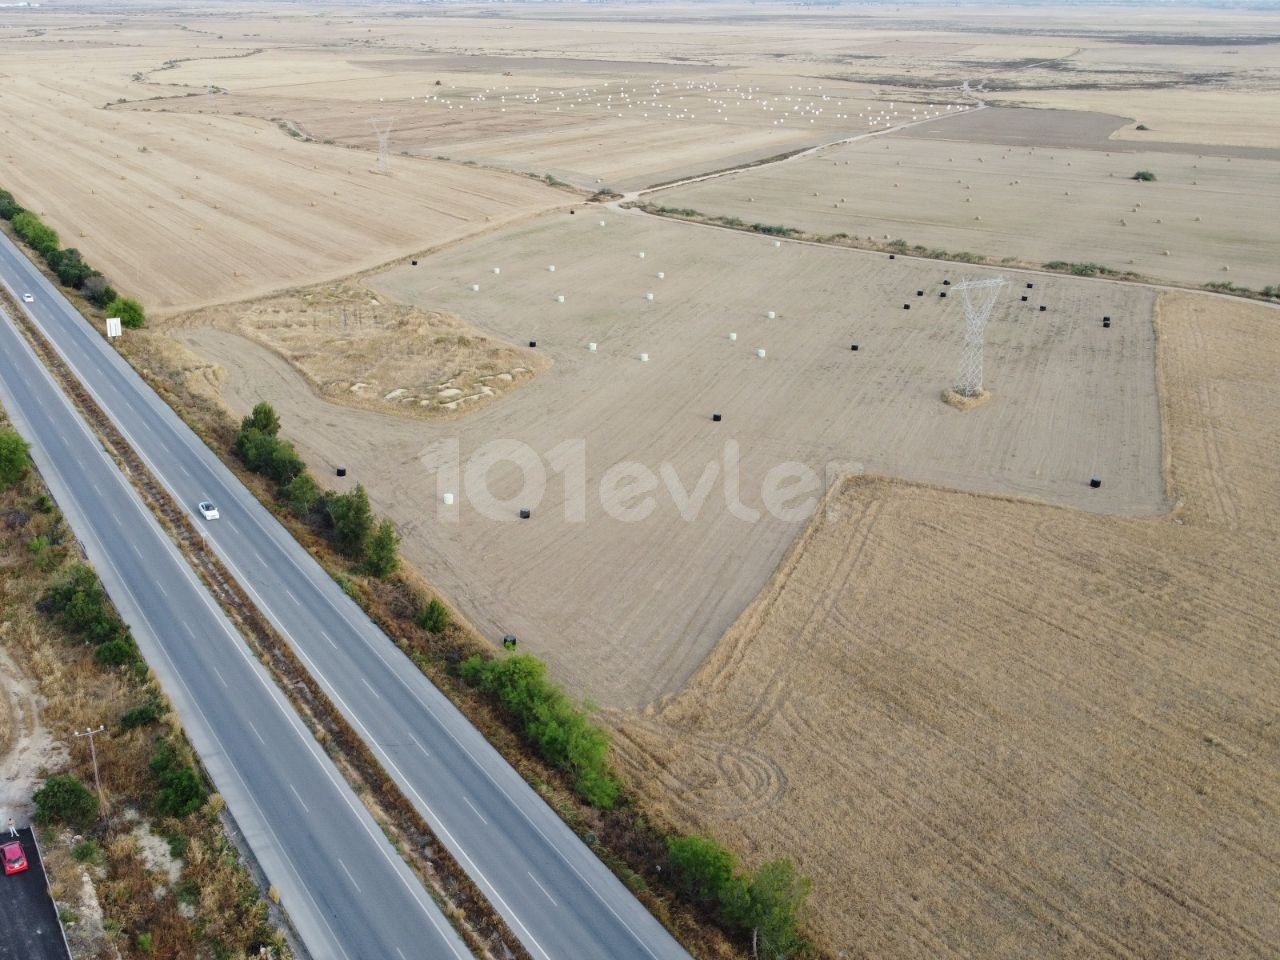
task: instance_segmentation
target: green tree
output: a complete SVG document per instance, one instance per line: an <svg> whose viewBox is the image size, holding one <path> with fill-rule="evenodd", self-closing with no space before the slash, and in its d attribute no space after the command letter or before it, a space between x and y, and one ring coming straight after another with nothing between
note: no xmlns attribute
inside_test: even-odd
<svg viewBox="0 0 1280 960"><path fill-rule="evenodd" d="M395 571L399 565L397 550L400 540L392 523L388 520L383 520L377 527L369 541L364 566L366 571L375 576L384 577Z"/></svg>
<svg viewBox="0 0 1280 960"><path fill-rule="evenodd" d="M466 681L494 695L514 717L524 736L530 740L547 761L573 774L575 791L589 803L602 809L610 809L616 804L620 788L609 767L608 757L609 741L607 733L587 720L588 703L580 710L559 688L546 679L546 665L528 654L506 658L488 660L476 655L461 663L461 674Z"/></svg>
<svg viewBox="0 0 1280 960"><path fill-rule="evenodd" d="M29 445L15 430L0 427L0 487L8 488L13 486L23 478L30 464Z"/></svg>
<svg viewBox="0 0 1280 960"><path fill-rule="evenodd" d="M668 857L678 886L688 899L705 908L718 906L734 877L736 866L735 856L714 840L703 836L692 835L671 837L668 841Z"/></svg>
<svg viewBox="0 0 1280 960"><path fill-rule="evenodd" d="M7 220L11 220L18 214L23 212L23 208L19 205L11 193L5 190L0 190L0 218Z"/></svg>
<svg viewBox="0 0 1280 960"><path fill-rule="evenodd" d="M78 250L70 248L63 250L56 250L47 256L46 261L58 276L61 283L72 288L78 288L94 271L84 262Z"/></svg>
<svg viewBox="0 0 1280 960"><path fill-rule="evenodd" d="M135 300L117 296L104 307L105 313L109 316L119 317L123 326L132 329L138 329L145 326L145 315L142 305Z"/></svg>
<svg viewBox="0 0 1280 960"><path fill-rule="evenodd" d="M255 429L265 434L273 437L277 436L280 426L280 418L269 403L264 401L256 404L250 414L242 420L241 430Z"/></svg>
<svg viewBox="0 0 1280 960"><path fill-rule="evenodd" d="M422 628L432 633L438 634L443 632L448 628L451 619L447 606L437 598L433 597L417 615L416 622Z"/></svg>
<svg viewBox="0 0 1280 960"><path fill-rule="evenodd" d="M373 533L373 518L367 494L362 485L357 484L355 490L346 494L333 495L327 498L328 513L334 528L334 538L339 550L345 555L355 560L363 560L367 553L370 539Z"/></svg>
<svg viewBox="0 0 1280 960"><path fill-rule="evenodd" d="M15 230L24 241L42 255L46 257L59 248L60 244L58 235L54 230L46 225L31 211L24 210L13 216L11 222Z"/></svg>
<svg viewBox="0 0 1280 960"><path fill-rule="evenodd" d="M91 271L81 285L81 290L89 300L99 307L105 307L117 298L116 292L102 275L96 271Z"/></svg>
<svg viewBox="0 0 1280 960"><path fill-rule="evenodd" d="M1133 180L1151 182L1156 181L1157 178L1153 171L1147 170L1138 170L1132 177Z"/></svg>
<svg viewBox="0 0 1280 960"><path fill-rule="evenodd" d="M755 942L761 960L786 960L806 949L807 943L799 931L801 917L810 889L810 880L797 875L790 859L780 859L763 864L753 875L743 881L728 885L723 906L725 919Z"/></svg>
<svg viewBox="0 0 1280 960"><path fill-rule="evenodd" d="M320 490L316 482L309 474L302 472L293 478L282 490L282 495L288 507L297 517L302 518L308 516L320 496Z"/></svg>
<svg viewBox="0 0 1280 960"><path fill-rule="evenodd" d="M305 471L305 465L290 442L276 438L268 438L272 445L267 462L264 466L264 472L280 486L285 487Z"/></svg>
<svg viewBox="0 0 1280 960"><path fill-rule="evenodd" d="M75 775L61 774L49 777L44 784L34 795L35 819L42 824L63 823L82 831L90 826L98 814L98 799Z"/></svg>

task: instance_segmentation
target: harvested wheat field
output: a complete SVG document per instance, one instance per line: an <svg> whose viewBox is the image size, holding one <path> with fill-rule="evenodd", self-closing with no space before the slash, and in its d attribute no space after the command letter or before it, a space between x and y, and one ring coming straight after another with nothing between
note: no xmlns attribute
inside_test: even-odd
<svg viewBox="0 0 1280 960"><path fill-rule="evenodd" d="M686 827L707 830L755 860L792 852L814 877L819 926L831 946L867 957L1271 957L1280 938L1274 895L1280 884L1280 618L1274 600L1280 590L1280 486L1274 468L1280 449L1275 377L1280 365L1280 331L1274 309L1191 295L1167 295L1158 322L1161 393L1175 510L1161 519L1107 517L1033 503L860 476L839 484L764 592L735 625L684 693L640 719L620 715L619 751L635 778Z"/></svg>
<svg viewBox="0 0 1280 960"><path fill-rule="evenodd" d="M1224 281L1259 290L1277 283L1280 241L1269 212L1280 204L1280 150L1269 159L1219 155L1171 144L1161 152L1147 152L1128 141L1113 148L1100 132L1123 124L1123 118L1061 111L986 109L969 111L887 135L838 146L790 161L648 194L648 203L829 235L840 234L880 242L894 238L936 250L1042 264L1053 261L1085 263L1191 285ZM1131 179L1139 170L1153 172L1155 183ZM1037 146L1080 142L1081 147Z"/></svg>
<svg viewBox="0 0 1280 960"><path fill-rule="evenodd" d="M520 176L428 160L397 157L391 176L381 176L370 153L296 141L272 124L251 118L146 113L127 109L103 109L104 100L133 93L128 73L155 67L173 48L162 44L160 49L113 48L86 55L82 50L49 48L22 54L31 73L57 75L56 85L20 72L0 76L4 167L0 181L124 291L141 299L153 313L169 313L215 302L249 298L285 288L345 275L571 202L574 196Z"/></svg>
<svg viewBox="0 0 1280 960"><path fill-rule="evenodd" d="M342 404L415 416L446 415L487 403L509 392L544 368L546 361L536 351L519 348L476 332L454 316L419 309L382 298L358 282L350 281L282 294L252 302L221 305L186 314L163 326L166 332L213 327L246 336L289 362L321 397Z"/></svg>
<svg viewBox="0 0 1280 960"><path fill-rule="evenodd" d="M987 375L993 401L965 414L940 401L957 370L964 323L958 296L942 299L943 280L983 274L984 270L792 243L628 213L555 214L368 279L378 298L453 315L492 338L527 345L551 364L512 396L447 424L416 422L328 403L294 366L231 329L182 327L178 341L227 372L222 396L238 416L262 398L280 410L287 433L319 476L332 478L339 463L367 487L377 509L397 521L406 556L491 639L513 631L573 689L609 706L634 707L678 690L767 580L808 518L805 508L836 474L858 467L971 490L1019 494L1106 513L1162 513L1165 509L1150 315L1154 296L1138 286L1014 273L990 325ZM545 489L524 485L517 465L497 462L485 476L496 507L467 495L478 481L449 471L452 444L465 465L496 441L525 443L546 476ZM619 518L617 508L645 501L618 478L619 463L653 475L653 505L642 520ZM792 467L800 472L782 511L766 510L766 489ZM516 520L521 507L533 508L533 523ZM1102 489L1088 488L1094 473L1107 477ZM444 491L459 495L452 508L441 504Z"/></svg>

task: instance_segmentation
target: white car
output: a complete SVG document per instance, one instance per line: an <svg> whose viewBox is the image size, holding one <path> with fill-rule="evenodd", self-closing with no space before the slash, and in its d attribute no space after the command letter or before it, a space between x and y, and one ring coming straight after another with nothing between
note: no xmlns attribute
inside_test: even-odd
<svg viewBox="0 0 1280 960"><path fill-rule="evenodd" d="M207 501L203 501L198 504L198 508L203 518L207 520L214 520L219 519L220 515L218 510L212 502Z"/></svg>
<svg viewBox="0 0 1280 960"><path fill-rule="evenodd" d="M22 293L22 299L24 303L34 303L34 296L30 293Z"/></svg>

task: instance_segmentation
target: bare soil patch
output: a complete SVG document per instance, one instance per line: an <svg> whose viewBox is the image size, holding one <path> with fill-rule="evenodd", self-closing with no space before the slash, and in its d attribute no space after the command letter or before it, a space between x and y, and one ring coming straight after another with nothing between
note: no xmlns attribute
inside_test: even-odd
<svg viewBox="0 0 1280 960"><path fill-rule="evenodd" d="M887 957L1055 957L1270 956L1280 934L1270 892L1280 883L1280 835L1270 826L1280 811L1280 734L1273 720L1280 705L1280 618L1276 610L1280 431L1273 386L1280 344L1274 309L1186 295L1163 297L1158 325L1161 392L1176 510L1162 519L1109 517L862 476L842 482L758 599L731 630L685 693L643 718L622 717L621 753L634 775L689 829L707 830L757 860L792 852L814 877L819 921L829 944L852 955Z"/></svg>
<svg viewBox="0 0 1280 960"><path fill-rule="evenodd" d="M381 410L394 410L410 416L440 416L480 406L511 391L547 365L543 356L531 350L518 348L469 328L457 316L405 306L352 281L250 302L217 306L184 316L171 325L179 342L192 346L218 339L215 333L201 328L212 327L234 331L272 350L298 369L320 395L339 404Z"/></svg>

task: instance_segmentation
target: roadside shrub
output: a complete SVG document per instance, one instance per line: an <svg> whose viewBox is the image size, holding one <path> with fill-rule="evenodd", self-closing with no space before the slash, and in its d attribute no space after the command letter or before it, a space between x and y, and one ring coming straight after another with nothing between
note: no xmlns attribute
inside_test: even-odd
<svg viewBox="0 0 1280 960"><path fill-rule="evenodd" d="M18 204L13 196L9 191L0 189L0 218L7 220L11 220L24 209Z"/></svg>
<svg viewBox="0 0 1280 960"><path fill-rule="evenodd" d="M117 298L117 293L100 273L94 271L82 282L81 291L92 303L99 307L105 307Z"/></svg>
<svg viewBox="0 0 1280 960"><path fill-rule="evenodd" d="M357 484L355 490L346 494L334 494L326 498L327 511L333 525L335 542L340 552L354 560L362 560L366 555L370 539L373 533L373 518L367 494L362 485Z"/></svg>
<svg viewBox="0 0 1280 960"><path fill-rule="evenodd" d="M200 777L194 768L185 761L171 742L164 737L156 741L149 767L160 783L154 801L155 811L162 815L180 817L187 816L200 808L207 798L207 793Z"/></svg>
<svg viewBox="0 0 1280 960"><path fill-rule="evenodd" d="M243 419L241 425L241 430L255 429L272 437L277 436L280 426L280 418L272 406L265 401L256 404L250 414Z"/></svg>
<svg viewBox="0 0 1280 960"><path fill-rule="evenodd" d="M91 838L73 846L72 855L78 862L97 866L103 863L102 850L96 841Z"/></svg>
<svg viewBox="0 0 1280 960"><path fill-rule="evenodd" d="M98 815L98 799L75 775L59 774L48 778L43 786L34 794L35 818L40 824L62 823L82 831L88 828Z"/></svg>
<svg viewBox="0 0 1280 960"><path fill-rule="evenodd" d="M78 288L94 271L84 262L79 251L73 248L63 250L55 250L46 257L47 263L54 271L63 285L73 288Z"/></svg>
<svg viewBox="0 0 1280 960"><path fill-rule="evenodd" d="M423 629L436 634L444 632L450 624L450 616L447 606L437 598L433 597L423 608L415 618L418 625Z"/></svg>
<svg viewBox="0 0 1280 960"><path fill-rule="evenodd" d="M365 572L378 577L384 577L395 571L399 565L397 550L399 543L399 538L392 523L384 519L377 527L369 541L364 566Z"/></svg>
<svg viewBox="0 0 1280 960"><path fill-rule="evenodd" d="M207 793L199 776L192 767L183 767L164 773L161 778L161 785L156 797L155 806L158 813L168 816L183 817L195 812L206 802Z"/></svg>
<svg viewBox="0 0 1280 960"><path fill-rule="evenodd" d="M9 488L18 483L26 473L30 464L29 445L16 431L4 427L0 432L0 487Z"/></svg>
<svg viewBox="0 0 1280 960"><path fill-rule="evenodd" d="M308 516L320 497L321 493L319 488L315 481L309 474L302 472L293 478L281 491L281 496L290 510L299 518L304 518Z"/></svg>
<svg viewBox="0 0 1280 960"><path fill-rule="evenodd" d="M1157 178L1153 171L1145 170L1140 170L1134 173L1131 179L1146 182L1154 182Z"/></svg>
<svg viewBox="0 0 1280 960"><path fill-rule="evenodd" d="M158 700L152 699L140 705L122 713L119 721L122 728L127 730L151 724L159 720L164 712L164 707Z"/></svg>
<svg viewBox="0 0 1280 960"><path fill-rule="evenodd" d="M610 809L618 802L619 786L608 765L609 737L603 729L589 722L585 712L574 705L561 689L546 679L546 665L534 657L522 654L507 658L487 660L473 655L460 665L463 680L493 695L514 718L521 732L550 764L570 773L574 778L573 788L586 802L600 809Z"/></svg>
<svg viewBox="0 0 1280 960"><path fill-rule="evenodd" d="M668 841L668 856L677 886L686 898L705 909L718 908L735 875L736 860L733 854L714 840L703 836L692 835L672 837Z"/></svg>
<svg viewBox="0 0 1280 960"><path fill-rule="evenodd" d="M26 243L46 258L60 247L59 237L56 232L45 224L31 211L23 210L13 216L11 222L15 231Z"/></svg>
<svg viewBox="0 0 1280 960"><path fill-rule="evenodd" d="M104 311L109 315L119 317L123 326L132 329L139 329L145 326L145 314L141 305L135 300L117 296L104 307Z"/></svg>
<svg viewBox="0 0 1280 960"><path fill-rule="evenodd" d="M121 638L124 629L109 607L106 595L93 569L83 563L75 563L67 570L63 577L49 588L43 601L46 607L69 633L95 644L104 644Z"/></svg>
<svg viewBox="0 0 1280 960"><path fill-rule="evenodd" d="M121 666L129 663L138 658L138 652L136 646L129 637L127 635L99 644L94 653L96 662L104 666Z"/></svg>
<svg viewBox="0 0 1280 960"><path fill-rule="evenodd" d="M1135 128L1138 131L1148 131L1149 127L1142 123L1138 123Z"/></svg>
<svg viewBox="0 0 1280 960"><path fill-rule="evenodd" d="M809 879L797 875L790 860L780 859L764 864L749 877L739 877L726 888L723 909L725 920L753 942L758 956L764 960L786 960L807 950L808 944L799 931L804 906L810 891Z"/></svg>

